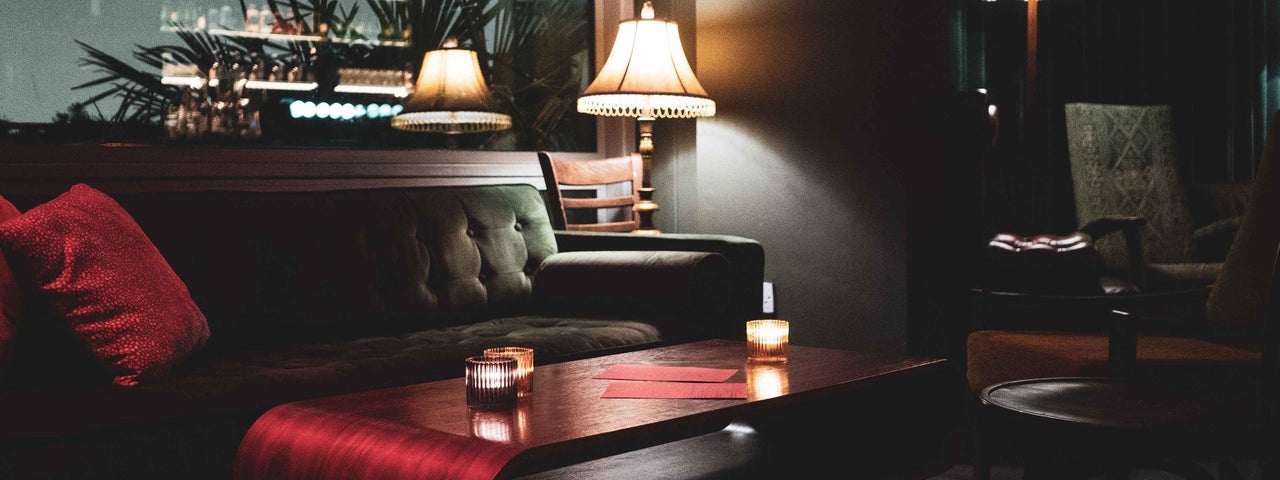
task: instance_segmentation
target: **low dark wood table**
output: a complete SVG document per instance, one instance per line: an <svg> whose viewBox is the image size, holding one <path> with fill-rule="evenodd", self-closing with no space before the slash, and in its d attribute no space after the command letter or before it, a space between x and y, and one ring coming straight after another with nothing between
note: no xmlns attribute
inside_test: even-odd
<svg viewBox="0 0 1280 480"><path fill-rule="evenodd" d="M786 364L747 364L745 342L712 340L548 365L535 365L532 394L511 411L475 411L466 406L464 380L460 378L290 403L278 406L264 414L251 428L239 448L235 470L236 480L361 478L366 479L447 479L506 478L720 430L737 418L826 398L871 384L943 369L946 360L900 357L791 345ZM609 381L590 378L612 365L632 363L741 369L729 382L747 382L749 399L605 399L600 397Z"/></svg>

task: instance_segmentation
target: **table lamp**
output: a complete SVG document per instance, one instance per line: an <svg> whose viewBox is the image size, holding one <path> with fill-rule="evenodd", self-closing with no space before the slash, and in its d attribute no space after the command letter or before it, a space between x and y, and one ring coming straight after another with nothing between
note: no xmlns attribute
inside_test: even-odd
<svg viewBox="0 0 1280 480"><path fill-rule="evenodd" d="M444 133L449 135L486 132L502 130L511 127L511 116L498 112L481 72L477 55L474 51L457 47L456 39L447 39L441 49L429 51L425 54L413 92L404 101L402 112L394 117L390 123L393 128L407 131Z"/></svg>
<svg viewBox="0 0 1280 480"><path fill-rule="evenodd" d="M693 118L715 115L715 105L696 78L683 51L676 22L655 18L651 2L644 2L641 18L621 21L615 42L603 67L594 80L577 99L577 110L582 113L605 116L633 117L637 119L639 132L638 152L642 155L642 185L639 191L640 199L633 208L639 217L641 226L632 233L660 233L653 225L652 217L659 207L654 201L651 180L652 135L653 121L657 118Z"/></svg>

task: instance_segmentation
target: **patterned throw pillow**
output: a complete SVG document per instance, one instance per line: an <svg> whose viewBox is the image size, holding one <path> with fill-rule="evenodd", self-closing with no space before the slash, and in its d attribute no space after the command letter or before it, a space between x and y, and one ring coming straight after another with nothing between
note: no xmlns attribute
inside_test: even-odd
<svg viewBox="0 0 1280 480"><path fill-rule="evenodd" d="M64 319L73 334L86 345L100 363L114 374L114 383L129 387L147 379L163 376L207 341L210 333L205 316L192 299L187 288L131 216L108 195L81 183L67 192L0 225L0 248L13 266L19 282L29 282L41 301L49 302L50 310Z"/></svg>

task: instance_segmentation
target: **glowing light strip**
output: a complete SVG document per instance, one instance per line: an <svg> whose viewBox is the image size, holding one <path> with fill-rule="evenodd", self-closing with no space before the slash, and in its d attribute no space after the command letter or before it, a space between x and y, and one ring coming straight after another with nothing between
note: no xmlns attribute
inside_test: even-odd
<svg viewBox="0 0 1280 480"><path fill-rule="evenodd" d="M346 103L341 104L323 102L318 103L307 101L296 100L289 103L290 116L295 119L310 119L315 118L337 120L372 119L391 117L402 112L404 106L400 105L379 104L357 105Z"/></svg>
<svg viewBox="0 0 1280 480"><path fill-rule="evenodd" d="M230 36L254 38L283 40L288 41L306 41L321 42L326 40L325 36L294 34L287 34L264 32L253 32L241 30L232 30L216 28L212 28L207 31L214 35Z"/></svg>
<svg viewBox="0 0 1280 480"><path fill-rule="evenodd" d="M200 88L204 86L204 80L199 77L173 76L164 76L161 80L161 84L169 85L186 86L192 88Z"/></svg>
<svg viewBox="0 0 1280 480"><path fill-rule="evenodd" d="M336 38L329 40L335 43L340 43L358 45L386 46L395 47L406 47L411 45L411 42L406 40L387 40L359 39Z"/></svg>
<svg viewBox="0 0 1280 480"><path fill-rule="evenodd" d="M319 85L314 82L287 82L269 81L253 80L245 82L244 88L248 89L271 90L298 91L308 91L315 90Z"/></svg>
<svg viewBox="0 0 1280 480"><path fill-rule="evenodd" d="M385 94L403 98L408 96L408 88L401 86L390 86L341 84L334 87L334 92L347 93Z"/></svg>

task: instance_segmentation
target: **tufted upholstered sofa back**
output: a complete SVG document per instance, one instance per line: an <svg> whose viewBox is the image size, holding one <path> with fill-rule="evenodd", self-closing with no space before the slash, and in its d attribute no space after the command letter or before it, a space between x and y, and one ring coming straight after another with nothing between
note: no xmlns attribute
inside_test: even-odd
<svg viewBox="0 0 1280 480"><path fill-rule="evenodd" d="M317 192L180 192L121 194L112 196L133 216L187 286L211 323L210 348L239 348L421 330L494 318L529 306L532 274L545 258L556 252L556 243L540 192L530 185L505 185L494 187L418 188ZM14 199L34 204L40 199Z"/></svg>

